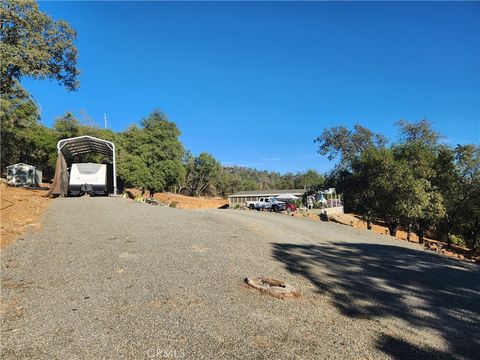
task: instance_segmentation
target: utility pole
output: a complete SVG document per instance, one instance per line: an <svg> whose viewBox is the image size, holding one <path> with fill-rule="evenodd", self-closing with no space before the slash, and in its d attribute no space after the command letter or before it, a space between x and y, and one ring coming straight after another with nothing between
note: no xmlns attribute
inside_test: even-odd
<svg viewBox="0 0 480 360"><path fill-rule="evenodd" d="M104 114L104 126L106 130L107 128L107 116L105 112Z"/></svg>

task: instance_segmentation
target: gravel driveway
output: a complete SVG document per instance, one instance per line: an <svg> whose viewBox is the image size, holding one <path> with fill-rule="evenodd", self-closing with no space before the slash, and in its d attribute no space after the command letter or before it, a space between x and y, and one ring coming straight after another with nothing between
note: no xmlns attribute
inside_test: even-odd
<svg viewBox="0 0 480 360"><path fill-rule="evenodd" d="M477 359L480 352L480 268L476 265L442 257L402 241L337 224L316 222L270 213L235 210L183 210L157 207L114 198L64 198L53 200L44 217L42 230L28 233L1 253L2 359L23 358L68 359L104 358L109 359L133 358L278 359L298 358L309 359L408 359ZM264 295L244 284L245 276L270 276L290 282L302 293L300 298L284 301Z"/></svg>

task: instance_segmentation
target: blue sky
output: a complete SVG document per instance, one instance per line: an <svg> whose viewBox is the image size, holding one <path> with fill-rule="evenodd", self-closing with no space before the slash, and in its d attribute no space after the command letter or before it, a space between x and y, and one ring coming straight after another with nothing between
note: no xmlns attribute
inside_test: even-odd
<svg viewBox="0 0 480 360"><path fill-rule="evenodd" d="M43 123L50 126L56 117L70 110L78 116L83 112L103 125L103 112L107 113L110 127L119 132L159 107L181 128L183 144L195 154L207 150L224 164L235 164L283 172L316 169L322 172L332 167L327 159L317 155L313 140L324 128L342 124L349 127L358 122L393 139L397 133L394 123L401 119L412 121L428 118L450 143L480 143L480 35L480 4L472 2L453 3L437 2L328 3L316 2L249 2L245 3L223 2L167 3L161 2L40 2L40 8L55 18L67 20L78 32L79 65L81 88L71 94L53 81L22 81L41 105Z"/></svg>

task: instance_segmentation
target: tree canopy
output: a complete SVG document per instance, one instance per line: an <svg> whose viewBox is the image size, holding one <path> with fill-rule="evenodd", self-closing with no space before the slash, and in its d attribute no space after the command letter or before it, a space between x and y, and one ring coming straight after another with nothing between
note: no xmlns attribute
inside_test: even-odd
<svg viewBox="0 0 480 360"><path fill-rule="evenodd" d="M55 20L39 10L38 4L31 0L3 0L0 4L0 99L1 141L1 168L16 162L23 162L35 164L44 171L44 175L48 177L52 175L55 153L55 143L58 135L39 123L40 116L37 104L33 98L22 86L20 81L24 77L29 77L35 79L55 79L69 90L76 90L79 85L77 78L79 72L76 67L77 57L77 50L74 44L76 33L67 23L61 20Z"/></svg>
<svg viewBox="0 0 480 360"><path fill-rule="evenodd" d="M318 152L321 155L327 155L329 160L333 160L339 157L339 163L338 167L342 169L350 167L353 161L360 155L362 151L371 146L382 146L386 143L386 139L383 135L374 133L368 129L358 124L356 124L353 131L349 130L345 127L341 126L324 129L323 133L313 141L319 145Z"/></svg>
<svg viewBox="0 0 480 360"><path fill-rule="evenodd" d="M74 44L76 37L76 33L67 22L60 20L55 20L39 10L38 4L32 0L2 0L0 8L0 90L2 94L8 93L22 77L30 77L36 79L43 79L48 78L55 79L69 90L76 90L79 85L77 77L79 73L77 66L77 50Z"/></svg>
<svg viewBox="0 0 480 360"><path fill-rule="evenodd" d="M417 231L421 242L427 230L437 232L450 243L453 234L462 239L467 245L474 247L479 245L479 209L478 200L480 185L480 147L476 145L459 145L455 148L451 148L440 142L442 136L435 131L426 119L415 123L404 121L398 122L399 132L398 142L387 143L382 136L372 135L374 133L357 125L353 132L341 127L327 128L317 140L319 144L319 152L331 159L340 159L329 177L328 182L344 195L344 204L347 211L355 212L370 224L375 221L382 221L389 229L391 235L395 235L399 227L405 229L410 237L410 231Z"/></svg>
<svg viewBox="0 0 480 360"><path fill-rule="evenodd" d="M140 121L140 126L134 125L124 132L120 138L118 171L128 185L135 186L147 190L152 194L160 191L173 190L181 184L185 175L185 170L182 164L182 158L184 150L182 145L178 138L181 134L175 123L168 121L168 117L157 109L147 117Z"/></svg>

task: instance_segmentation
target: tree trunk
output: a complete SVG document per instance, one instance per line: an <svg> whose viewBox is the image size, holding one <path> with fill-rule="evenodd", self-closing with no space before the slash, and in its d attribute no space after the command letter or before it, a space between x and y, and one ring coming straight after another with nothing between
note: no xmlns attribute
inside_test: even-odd
<svg viewBox="0 0 480 360"><path fill-rule="evenodd" d="M398 226L399 225L395 222L393 223L387 223L387 226L389 230L389 233L390 235L395 237L397 232Z"/></svg>
<svg viewBox="0 0 480 360"><path fill-rule="evenodd" d="M411 238L411 224L410 222L407 226L407 241L410 242Z"/></svg>
<svg viewBox="0 0 480 360"><path fill-rule="evenodd" d="M451 246L451 236L453 231L454 225L452 219L447 219L447 248L450 248Z"/></svg>
<svg viewBox="0 0 480 360"><path fill-rule="evenodd" d="M419 244L423 244L424 240L424 229L421 227L419 227L417 234L419 238Z"/></svg>
<svg viewBox="0 0 480 360"><path fill-rule="evenodd" d="M475 224L472 236L473 240L473 244L472 248L474 252L475 251L479 245L477 241L478 234L479 224L478 218L475 219Z"/></svg>

